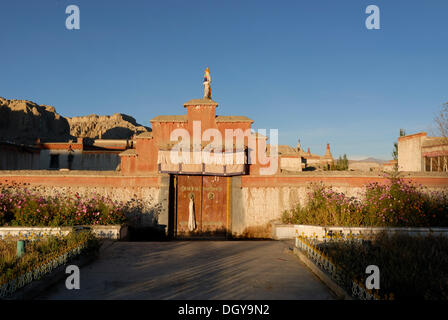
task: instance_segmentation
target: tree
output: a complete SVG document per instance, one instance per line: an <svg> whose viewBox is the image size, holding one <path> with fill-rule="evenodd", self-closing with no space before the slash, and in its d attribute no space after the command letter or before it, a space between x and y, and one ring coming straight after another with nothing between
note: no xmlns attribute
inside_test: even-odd
<svg viewBox="0 0 448 320"><path fill-rule="evenodd" d="M436 125L436 134L441 137L448 138L448 102L443 105L441 110L434 120Z"/></svg>
<svg viewBox="0 0 448 320"><path fill-rule="evenodd" d="M336 163L331 170L336 170L341 171L348 170L348 159L345 153L344 156L339 156L339 157L336 161Z"/></svg>
<svg viewBox="0 0 448 320"><path fill-rule="evenodd" d="M392 154L394 160L398 160L398 142L394 142L394 148ZM400 129L400 137L403 136L407 135L406 134L404 129Z"/></svg>

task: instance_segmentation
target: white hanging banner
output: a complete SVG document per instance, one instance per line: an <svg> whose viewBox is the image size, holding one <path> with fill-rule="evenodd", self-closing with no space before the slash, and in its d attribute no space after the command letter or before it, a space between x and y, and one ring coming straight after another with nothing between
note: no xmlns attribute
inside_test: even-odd
<svg viewBox="0 0 448 320"><path fill-rule="evenodd" d="M195 216L194 211L194 203L193 198L190 198L189 207L189 213L188 228L190 232L194 231L196 228Z"/></svg>

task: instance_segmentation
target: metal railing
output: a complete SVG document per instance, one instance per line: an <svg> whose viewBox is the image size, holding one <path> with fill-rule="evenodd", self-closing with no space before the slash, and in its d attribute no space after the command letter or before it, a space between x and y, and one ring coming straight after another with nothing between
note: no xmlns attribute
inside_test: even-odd
<svg viewBox="0 0 448 320"><path fill-rule="evenodd" d="M361 300L394 300L394 294L388 294L381 296L374 290L367 289L364 284L356 279L351 278L345 270L340 266L317 245L325 243L328 239L324 239L324 242L320 242L316 237L307 237L303 235L296 237L295 246L299 249L319 268L327 274L342 288L347 289L351 286L351 292L348 293L354 298ZM337 239L326 237L333 241L365 241L362 239L353 237L349 239L337 236Z"/></svg>
<svg viewBox="0 0 448 320"><path fill-rule="evenodd" d="M40 262L38 266L33 269L26 272L13 279L0 284L0 299L3 299L9 296L21 288L32 282L32 281L41 279L44 275L48 274L58 267L65 264L72 259L77 256L81 253L83 249L87 247L88 240L84 241L85 242L78 243L74 246L67 248L55 258L50 258Z"/></svg>

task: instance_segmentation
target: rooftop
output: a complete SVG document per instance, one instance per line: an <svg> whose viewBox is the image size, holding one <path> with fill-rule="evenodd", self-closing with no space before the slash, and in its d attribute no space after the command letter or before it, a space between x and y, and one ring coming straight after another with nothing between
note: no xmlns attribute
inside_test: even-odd
<svg viewBox="0 0 448 320"><path fill-rule="evenodd" d="M427 137L422 144L423 147L443 146L445 145L448 146L448 138L442 137Z"/></svg>
<svg viewBox="0 0 448 320"><path fill-rule="evenodd" d="M278 147L278 151L279 155L298 155L298 154L297 150L292 147L288 145L279 145Z"/></svg>
<svg viewBox="0 0 448 320"><path fill-rule="evenodd" d="M137 154L135 149L129 149L125 151L120 153L119 156L136 156Z"/></svg>
<svg viewBox="0 0 448 320"><path fill-rule="evenodd" d="M142 133L136 136L136 138L153 138L152 132L146 132Z"/></svg>
<svg viewBox="0 0 448 320"><path fill-rule="evenodd" d="M253 123L254 121L251 119L245 116L216 116L216 122L249 122Z"/></svg>
<svg viewBox="0 0 448 320"><path fill-rule="evenodd" d="M159 115L161 116L157 116L150 121L152 122L187 122L187 115Z"/></svg>
<svg viewBox="0 0 448 320"><path fill-rule="evenodd" d="M184 106L197 105L205 105L214 106L218 106L218 103L210 99L207 99L203 98L201 99L194 99L187 101L189 102L184 103Z"/></svg>

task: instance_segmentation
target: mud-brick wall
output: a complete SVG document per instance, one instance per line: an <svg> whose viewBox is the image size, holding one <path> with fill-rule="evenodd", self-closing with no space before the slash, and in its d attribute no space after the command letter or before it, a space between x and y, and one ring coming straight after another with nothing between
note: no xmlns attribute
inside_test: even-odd
<svg viewBox="0 0 448 320"><path fill-rule="evenodd" d="M96 194L124 204L127 202L132 209L129 214L130 224L142 227L147 226L151 226L156 223L168 225L168 189L169 177L156 175L152 176L135 176L125 177L113 172L101 174L98 172L88 172L90 173L72 171L67 173L62 174L56 171L42 171L24 172L18 171L0 172L0 183L26 183L31 185L29 187L35 189L45 195L70 194L79 193L80 196L88 198Z"/></svg>
<svg viewBox="0 0 448 320"><path fill-rule="evenodd" d="M266 237L270 235L271 222L280 221L283 211L295 207L298 203L305 204L312 184L321 183L327 186L331 186L333 190L344 193L350 197L362 198L365 185L372 182L387 183L387 178L377 175L369 175L346 172L342 173L304 173L295 175L261 176L245 176L233 179L232 184L232 233L237 234L245 234L254 237ZM436 190L448 190L448 175L406 175L404 180L410 180L417 184L425 186L427 191Z"/></svg>

